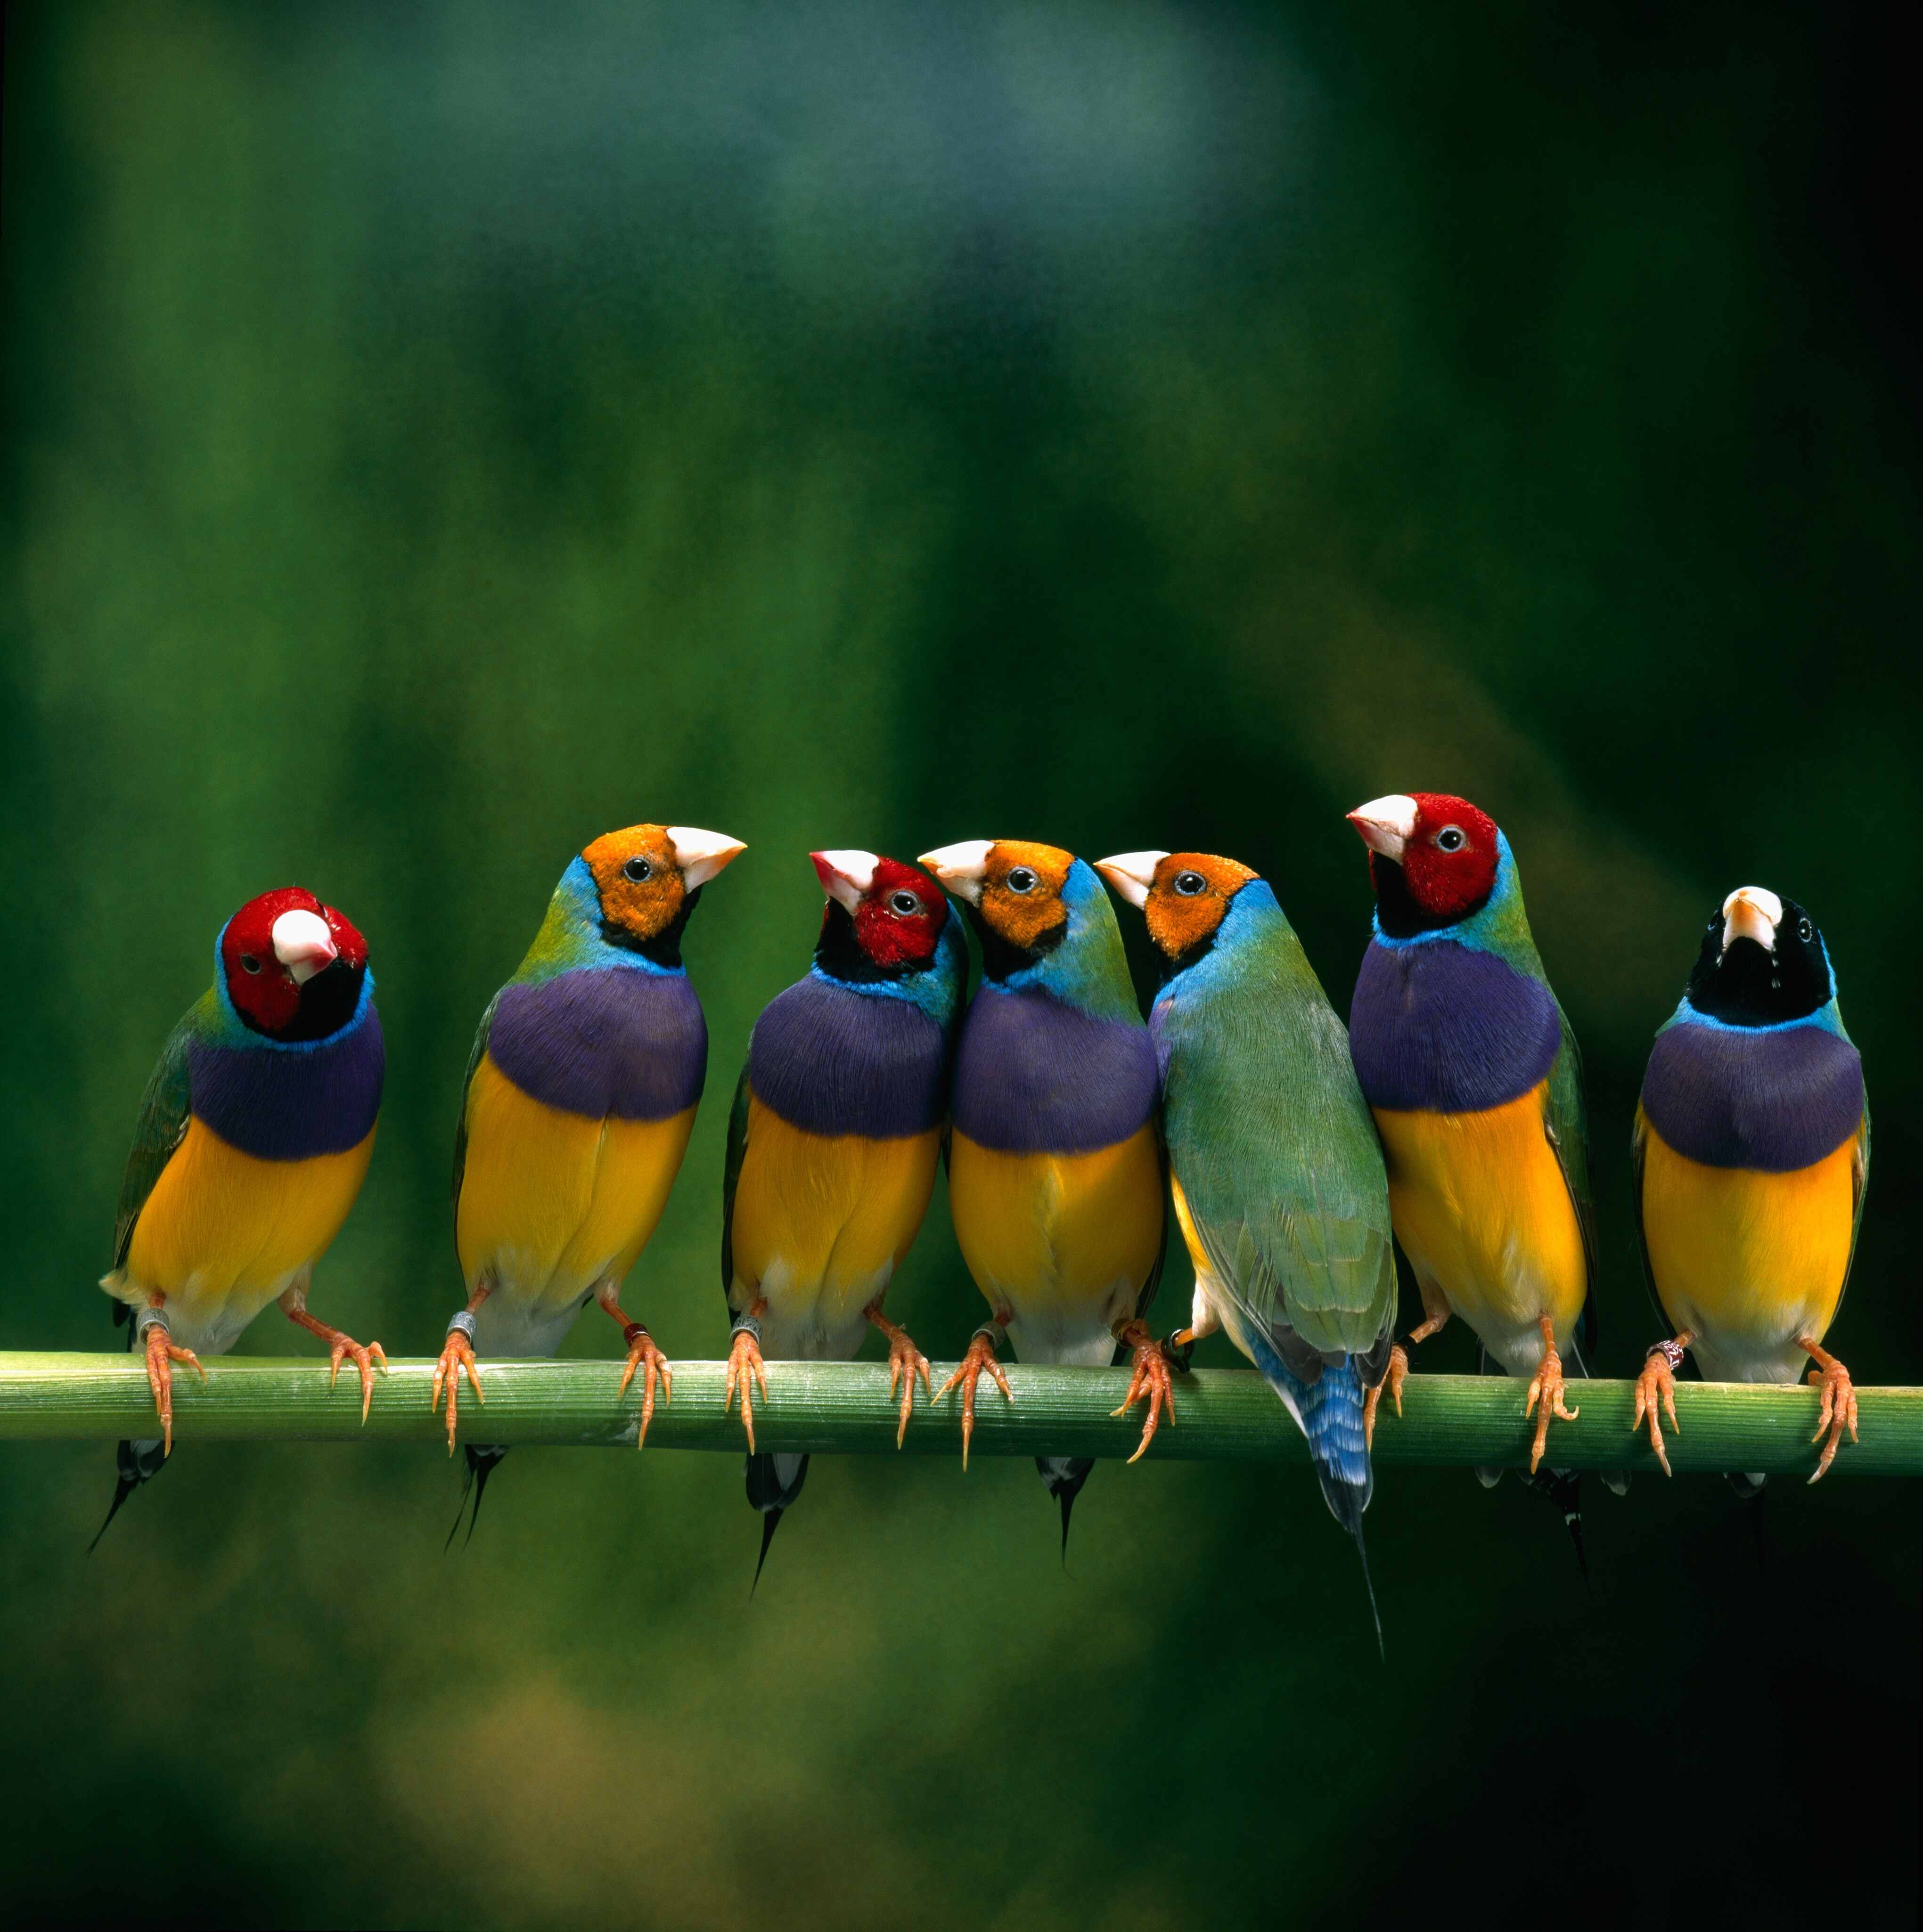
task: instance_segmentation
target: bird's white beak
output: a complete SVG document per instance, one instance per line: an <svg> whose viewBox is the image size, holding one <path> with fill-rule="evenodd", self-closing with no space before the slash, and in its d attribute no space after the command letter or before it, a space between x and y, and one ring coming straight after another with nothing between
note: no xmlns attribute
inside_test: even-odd
<svg viewBox="0 0 1923 1932"><path fill-rule="evenodd" d="M809 855L825 893L852 914L873 885L878 860L874 854L853 848L815 851Z"/></svg>
<svg viewBox="0 0 1923 1932"><path fill-rule="evenodd" d="M297 985L302 985L338 958L338 950L326 921L317 914L303 910L290 910L275 918L270 932L275 956Z"/></svg>
<svg viewBox="0 0 1923 1932"><path fill-rule="evenodd" d="M960 841L921 855L918 862L929 870L950 891L973 904L980 904L988 855L995 842L988 840Z"/></svg>
<svg viewBox="0 0 1923 1932"><path fill-rule="evenodd" d="M1372 800L1345 815L1370 848L1397 864L1402 862L1408 843L1414 836L1419 810L1414 799L1406 795L1390 794Z"/></svg>
<svg viewBox="0 0 1923 1932"><path fill-rule="evenodd" d="M1723 905L1725 926L1721 948L1725 952L1735 939L1748 938L1773 953L1783 914L1782 903L1777 895L1762 887L1750 886L1738 888L1729 895Z"/></svg>
<svg viewBox="0 0 1923 1932"><path fill-rule="evenodd" d="M1170 855L1165 851L1143 850L1114 856L1095 861L1095 869L1119 896L1138 910L1144 908L1158 866Z"/></svg>
<svg viewBox="0 0 1923 1932"><path fill-rule="evenodd" d="M686 890L691 892L708 882L746 849L744 843L724 834L693 827L669 826L666 831Z"/></svg>

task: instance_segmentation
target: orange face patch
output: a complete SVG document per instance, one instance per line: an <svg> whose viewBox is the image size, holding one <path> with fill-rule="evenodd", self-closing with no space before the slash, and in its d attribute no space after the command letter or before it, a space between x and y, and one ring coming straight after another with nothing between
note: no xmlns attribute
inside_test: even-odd
<svg viewBox="0 0 1923 1932"><path fill-rule="evenodd" d="M1176 959L1209 939L1218 927L1236 892L1257 875L1249 868L1230 859L1195 853L1170 854L1158 862L1145 907L1148 930L1152 941L1167 957Z"/></svg>
<svg viewBox="0 0 1923 1932"><path fill-rule="evenodd" d="M687 896L675 851L665 826L646 824L604 834L586 847L581 855L594 877L604 920L641 942L651 941L669 926L681 910Z"/></svg>
<svg viewBox="0 0 1923 1932"><path fill-rule="evenodd" d="M1023 952L1032 951L1047 936L1065 924L1068 913L1061 898L1074 856L1059 848L1029 842L1000 841L991 846L987 859L978 909L982 919L997 935Z"/></svg>

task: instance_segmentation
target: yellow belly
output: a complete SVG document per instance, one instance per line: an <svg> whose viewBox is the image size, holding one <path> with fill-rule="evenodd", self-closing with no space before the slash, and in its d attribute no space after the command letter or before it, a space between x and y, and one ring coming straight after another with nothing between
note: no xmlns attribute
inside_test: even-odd
<svg viewBox="0 0 1923 1932"><path fill-rule="evenodd" d="M1104 1149L1077 1154L1008 1154L987 1149L957 1131L951 1149L950 1199L957 1240L972 1276L998 1315L1011 1317L1018 1346L1035 1359L1057 1360L1065 1347L1094 1352L1113 1320L1134 1313L1137 1298L1161 1250L1164 1214L1160 1163L1152 1127L1146 1125L1128 1140Z"/></svg>
<svg viewBox="0 0 1923 1932"><path fill-rule="evenodd" d="M1643 1232L1656 1291L1669 1321L1699 1336L1698 1357L1711 1379L1792 1379L1806 1360L1794 1345L1800 1335L1820 1341L1836 1313L1849 1262L1854 1214L1854 1136L1815 1166L1791 1174L1707 1166L1675 1152L1646 1122L1642 1192Z"/></svg>
<svg viewBox="0 0 1923 1932"><path fill-rule="evenodd" d="M810 1133L785 1121L751 1095L747 1145L733 1204L732 1302L739 1310L764 1297L777 1324L825 1325L860 1318L916 1238L931 1197L939 1153L939 1131L883 1140Z"/></svg>
<svg viewBox="0 0 1923 1932"><path fill-rule="evenodd" d="M1484 1112L1453 1114L1373 1109L1385 1150L1393 1229L1424 1286L1438 1292L1508 1367L1531 1366L1541 1353L1539 1318L1549 1316L1558 1349L1567 1349L1583 1306L1588 1284L1580 1226L1560 1164L1544 1131L1546 1083L1516 1100Z"/></svg>
<svg viewBox="0 0 1923 1932"><path fill-rule="evenodd" d="M350 1150L297 1160L265 1160L238 1150L194 1118L182 1144L163 1169L137 1221L124 1271L124 1298L143 1303L155 1292L164 1295L182 1334L224 1336L214 1346L224 1348L266 1304L321 1258L341 1227L360 1190L371 1158L375 1131Z"/></svg>
<svg viewBox="0 0 1923 1932"><path fill-rule="evenodd" d="M485 1273L497 1292L536 1312L554 1313L603 1280L620 1282L655 1230L684 1156L696 1114L693 1107L659 1123L591 1119L552 1108L522 1092L483 1054L468 1092L465 1165L456 1216L457 1250L470 1292Z"/></svg>

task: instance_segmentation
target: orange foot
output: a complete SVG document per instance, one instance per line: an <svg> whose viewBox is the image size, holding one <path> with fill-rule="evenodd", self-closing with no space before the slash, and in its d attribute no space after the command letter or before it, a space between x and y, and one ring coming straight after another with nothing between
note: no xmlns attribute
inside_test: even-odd
<svg viewBox="0 0 1923 1932"><path fill-rule="evenodd" d="M205 1372L197 1355L191 1350L174 1345L164 1322L156 1319L147 1327L145 1340L146 1372L163 1430L164 1456L170 1455L172 1414L172 1362L190 1364L205 1383Z"/></svg>
<svg viewBox="0 0 1923 1932"><path fill-rule="evenodd" d="M1544 1351L1538 1370L1529 1384L1525 1402L1525 1419L1534 1414L1537 1422L1530 1466L1531 1474L1535 1474L1544 1455L1552 1415L1565 1420L1575 1420L1580 1412L1566 1406L1565 1384L1558 1354L1554 1345L1552 1325L1548 1316L1543 1316L1539 1324L1543 1337Z"/></svg>
<svg viewBox="0 0 1923 1932"><path fill-rule="evenodd" d="M1006 1400L1013 1402L1012 1393L996 1354L993 1335L983 1329L972 1336L966 1354L939 1391L934 1392L932 1400L939 1401L959 1385L962 1394L962 1461L964 1471L966 1468L973 1426L978 1381L984 1370L991 1376Z"/></svg>
<svg viewBox="0 0 1923 1932"><path fill-rule="evenodd" d="M1816 1470L1808 1480L1813 1485L1827 1472L1837 1455L1846 1426L1852 1442L1858 1441L1858 1404L1852 1379L1845 1366L1806 1338L1798 1342L1816 1364L1807 1377L1810 1384L1822 1390L1817 1430L1811 1439L1814 1442L1828 1436Z"/></svg>
<svg viewBox="0 0 1923 1932"><path fill-rule="evenodd" d="M626 1365L617 1390L617 1402L624 1395L638 1368L644 1370L644 1396L637 1439L637 1450L645 1448L646 1432L654 1412L657 1382L661 1389L663 1402L672 1402L672 1374L668 1360L642 1324L629 1322L623 1330L627 1347Z"/></svg>
<svg viewBox="0 0 1923 1932"><path fill-rule="evenodd" d="M1372 1449L1378 1407L1386 1389L1399 1420L1402 1415L1402 1390L1410 1370L1408 1354L1399 1343L1392 1346L1382 1381L1365 1390L1364 1405L1365 1450Z"/></svg>
<svg viewBox="0 0 1923 1932"><path fill-rule="evenodd" d="M444 1388L446 1399L446 1424L449 1454L451 1457L455 1444L458 1394L461 1374L464 1371L476 1401L485 1406L485 1398L471 1344L463 1330L449 1329L435 1368L431 1389L431 1414L438 1411Z"/></svg>
<svg viewBox="0 0 1923 1932"><path fill-rule="evenodd" d="M1122 1405L1110 1414L1119 1418L1145 1395L1149 1401L1149 1412L1138 1447L1128 1461L1131 1463L1145 1454L1158 1428L1162 1409L1165 1405L1171 1426L1176 1422L1176 1414L1169 1359L1145 1323L1137 1319L1117 1324L1114 1331L1116 1342L1134 1350L1131 1380Z"/></svg>
<svg viewBox="0 0 1923 1932"><path fill-rule="evenodd" d="M1689 1337L1687 1331L1675 1340L1658 1343L1651 1348L1636 1385L1636 1406L1631 1426L1633 1433L1646 1419L1651 1448L1666 1477L1672 1474L1658 1417L1659 1402L1673 1432L1681 1434L1674 1401L1674 1370L1680 1365Z"/></svg>
<svg viewBox="0 0 1923 1932"><path fill-rule="evenodd" d="M915 1384L918 1372L932 1402L931 1366L904 1330L885 1319L876 1309L866 1310L867 1322L888 1336L889 1341L890 1398L895 1398L898 1381L900 1385L897 1448L902 1448L912 1410Z"/></svg>
<svg viewBox="0 0 1923 1932"><path fill-rule="evenodd" d="M764 1360L756 1333L751 1328L742 1327L735 1331L729 1358L724 1398L724 1416L729 1412L738 1390L741 1414L750 1454L756 1450L752 1402L752 1384L758 1384L764 1400L768 1396Z"/></svg>
<svg viewBox="0 0 1923 1932"><path fill-rule="evenodd" d="M377 1341L362 1346L344 1332L320 1322L301 1306L285 1308L289 1319L329 1343L331 1366L330 1388L337 1382L338 1371L344 1359L352 1357L359 1370L362 1399L362 1419L364 1423L368 1414L373 1388L373 1365L377 1363L383 1375L388 1372L387 1362L381 1345Z"/></svg>

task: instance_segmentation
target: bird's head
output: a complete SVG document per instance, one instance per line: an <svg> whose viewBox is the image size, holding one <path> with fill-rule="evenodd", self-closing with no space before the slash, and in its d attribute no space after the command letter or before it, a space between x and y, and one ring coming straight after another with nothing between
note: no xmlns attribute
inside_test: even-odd
<svg viewBox="0 0 1923 1932"><path fill-rule="evenodd" d="M1371 801L1346 814L1371 852L1369 862L1381 930L1390 938L1401 938L1455 923L1482 908L1495 886L1499 860L1498 828L1487 814L1465 799L1447 794L1388 795Z"/></svg>
<svg viewBox="0 0 1923 1932"><path fill-rule="evenodd" d="M245 1024L269 1038L287 1042L325 1039L347 1023L357 1008L368 963L367 944L359 932L340 913L303 888L290 886L260 895L240 908L224 927L218 944L219 964L230 1001Z"/></svg>
<svg viewBox="0 0 1923 1932"><path fill-rule="evenodd" d="M1096 869L1121 897L1145 914L1149 938L1165 962L1165 971L1178 970L1196 959L1212 945L1236 895L1257 876L1251 869L1232 860L1209 854L1147 850L1115 856L1095 862Z"/></svg>
<svg viewBox="0 0 1923 1932"><path fill-rule="evenodd" d="M1705 1016L1733 1025L1758 1026L1781 1024L1806 1017L1824 1007L1834 995L1834 977L1822 934L1804 908L1762 886L1745 886L1733 890L1711 914L1685 994L1689 1006Z"/></svg>
<svg viewBox="0 0 1923 1932"><path fill-rule="evenodd" d="M983 943L983 971L991 979L1002 980L1054 951L1069 934L1071 913L1071 877L1077 863L1073 854L1059 848L1026 841L962 841L921 855L919 862L966 905ZM1083 867L1080 876L1098 900L1101 892Z"/></svg>
<svg viewBox="0 0 1923 1932"><path fill-rule="evenodd" d="M601 938L612 945L643 954L661 964L679 964L679 940L702 886L746 848L742 842L726 835L687 826L641 824L603 835L584 848L580 856L591 875L598 898Z"/></svg>
<svg viewBox="0 0 1923 1932"><path fill-rule="evenodd" d="M823 970L837 979L851 982L902 978L925 969L934 962L950 914L939 884L919 866L858 849L816 851L809 855L827 898L816 956Z"/></svg>

